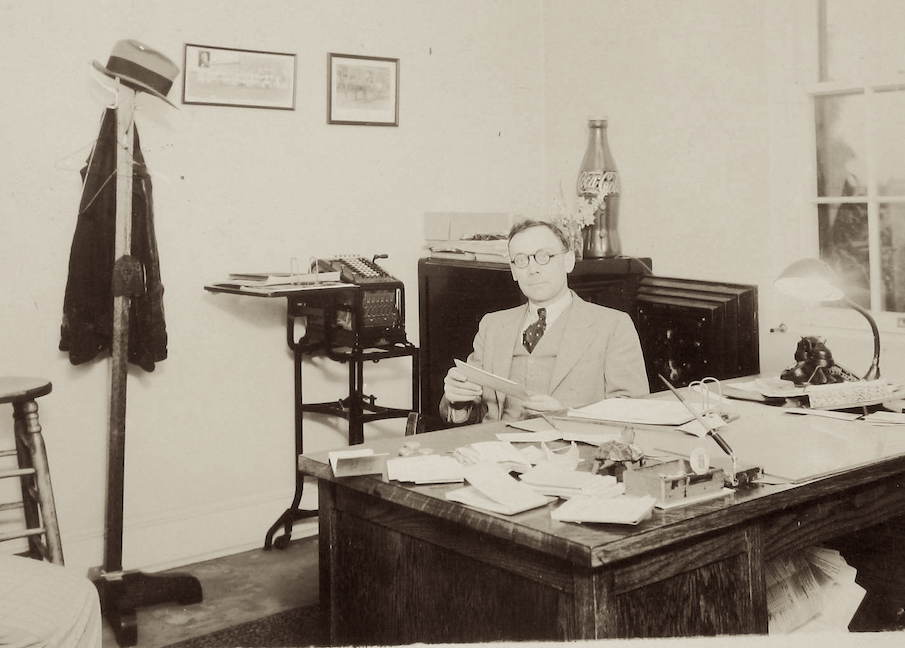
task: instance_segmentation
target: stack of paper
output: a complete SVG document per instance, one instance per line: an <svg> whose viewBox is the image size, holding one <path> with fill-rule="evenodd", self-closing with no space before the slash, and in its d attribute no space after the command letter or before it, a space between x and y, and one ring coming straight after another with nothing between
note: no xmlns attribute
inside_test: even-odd
<svg viewBox="0 0 905 648"><path fill-rule="evenodd" d="M460 482L464 481L464 466L451 457L440 455L419 455L408 457L399 457L390 459L386 462L388 479L419 484Z"/></svg>
<svg viewBox="0 0 905 648"><path fill-rule="evenodd" d="M856 570L849 566L837 551L819 547L812 547L794 555L778 558L768 563L766 571L767 598L770 633L787 633L795 631L817 632L845 630L861 602L866 591L855 583Z"/></svg>
<svg viewBox="0 0 905 648"><path fill-rule="evenodd" d="M784 634L799 628L819 614L822 606L822 598L820 594L820 587L809 564L801 553L790 556L780 557L769 562L766 567L767 602L769 629L770 634Z"/></svg>
<svg viewBox="0 0 905 648"><path fill-rule="evenodd" d="M812 547L806 553L807 558L815 572L817 580L821 583L823 596L823 608L817 616L799 630L803 631L845 631L867 592L855 582L856 570L847 564L843 557L836 551L820 547Z"/></svg>
<svg viewBox="0 0 905 648"><path fill-rule="evenodd" d="M608 523L636 525L650 516L656 500L650 496L634 496L620 495L613 498L595 494L576 496L566 501L551 513L551 518L558 521L584 523Z"/></svg>
<svg viewBox="0 0 905 648"><path fill-rule="evenodd" d="M446 498L472 507L508 515L512 515L545 505L554 499L540 494L508 475L503 468L493 463L480 463L464 468L465 479L471 485L445 493Z"/></svg>
<svg viewBox="0 0 905 648"><path fill-rule="evenodd" d="M293 273L232 273L228 276L231 282L244 287L248 286L257 287L290 284L306 284L318 282L332 282L339 281L341 273L337 271L325 271L327 272Z"/></svg>

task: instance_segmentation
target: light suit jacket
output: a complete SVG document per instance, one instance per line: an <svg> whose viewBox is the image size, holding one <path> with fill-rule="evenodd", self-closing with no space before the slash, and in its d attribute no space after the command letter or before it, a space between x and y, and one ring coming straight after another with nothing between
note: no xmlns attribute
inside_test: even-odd
<svg viewBox="0 0 905 648"><path fill-rule="evenodd" d="M627 313L587 302L573 292L571 306L563 315L565 328L552 373L549 394L568 407L579 407L609 397L647 395L649 388L639 338L633 323ZM482 318L474 343L474 351L469 355L467 362L500 376L509 377L515 344L527 311L526 304L510 309L489 313ZM507 395L485 387L481 402L470 406L468 422L492 421L500 420ZM452 421L449 402L443 397L440 403L440 414L446 421Z"/></svg>

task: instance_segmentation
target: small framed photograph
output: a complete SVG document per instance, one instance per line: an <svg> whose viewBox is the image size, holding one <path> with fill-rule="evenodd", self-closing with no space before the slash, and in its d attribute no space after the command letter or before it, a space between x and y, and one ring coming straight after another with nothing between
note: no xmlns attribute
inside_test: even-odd
<svg viewBox="0 0 905 648"><path fill-rule="evenodd" d="M328 124L350 124L376 126L398 126L399 70L399 59L334 53L328 53Z"/></svg>
<svg viewBox="0 0 905 648"><path fill-rule="evenodd" d="M185 44L182 100L184 104L197 104L294 110L295 101L296 54L219 47L193 44Z"/></svg>

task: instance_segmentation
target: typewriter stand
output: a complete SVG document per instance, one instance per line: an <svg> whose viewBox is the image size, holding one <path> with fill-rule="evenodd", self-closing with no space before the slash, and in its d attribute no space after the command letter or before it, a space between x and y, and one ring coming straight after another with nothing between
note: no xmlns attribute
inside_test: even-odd
<svg viewBox="0 0 905 648"><path fill-rule="evenodd" d="M318 511L299 508L304 486L304 476L297 468L298 457L303 454L303 413L308 412L336 416L348 420L348 437L350 445L361 444L364 439L363 423L392 418L407 417L410 413L419 411L419 349L405 338L404 329L386 332L387 336L374 340L361 339L361 326L360 300L355 300L352 329L347 339L337 340L330 326L319 329L310 325L301 339L295 341L295 323L297 318L308 314L312 306L323 310L324 320L331 321L335 315L335 301L326 299L328 295L321 291L314 299L306 299L298 295L288 296L287 323L287 343L293 354L294 374L295 450L295 491L291 504L267 530L263 549L268 550L274 547L281 550L289 546L294 521L317 516ZM386 407L376 404L376 396L364 394L364 361L377 362L390 357L412 357L412 409ZM303 403L303 356L321 354L335 361L348 364L348 396L331 402ZM273 537L282 527L282 535ZM352 346L340 346L344 341Z"/></svg>

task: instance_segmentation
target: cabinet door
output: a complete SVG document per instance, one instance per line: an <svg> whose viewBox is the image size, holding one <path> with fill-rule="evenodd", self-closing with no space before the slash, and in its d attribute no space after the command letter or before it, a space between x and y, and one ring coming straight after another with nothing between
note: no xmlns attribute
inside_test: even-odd
<svg viewBox="0 0 905 648"><path fill-rule="evenodd" d="M472 264L468 265L423 260L419 265L419 317L421 376L421 404L427 430L439 428L438 405L443 392L443 379L456 358L465 359L472 350L473 342L480 320L486 313L518 305L523 298L507 267L496 264L490 267Z"/></svg>

